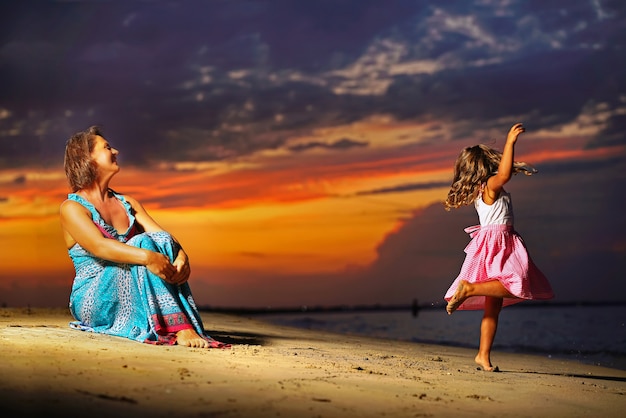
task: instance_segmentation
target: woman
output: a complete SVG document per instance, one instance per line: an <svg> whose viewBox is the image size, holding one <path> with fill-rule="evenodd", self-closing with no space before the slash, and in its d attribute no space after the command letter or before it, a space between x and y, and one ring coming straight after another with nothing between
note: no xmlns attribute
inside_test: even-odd
<svg viewBox="0 0 626 418"><path fill-rule="evenodd" d="M187 255L177 241L154 221L137 200L117 193L109 188L110 181L120 170L117 160L118 151L110 146L98 127L93 126L85 131L74 134L66 143L64 167L72 192L60 206L60 217L65 242L76 271L70 299L70 311L77 321L70 323L74 328L124 337L143 342L157 344L174 344L202 348L227 346L205 335L203 325L188 284L190 267Z"/></svg>

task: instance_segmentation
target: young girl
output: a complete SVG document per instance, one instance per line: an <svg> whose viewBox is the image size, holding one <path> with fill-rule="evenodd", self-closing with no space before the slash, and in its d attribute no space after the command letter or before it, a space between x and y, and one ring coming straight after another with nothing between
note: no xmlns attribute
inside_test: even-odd
<svg viewBox="0 0 626 418"><path fill-rule="evenodd" d="M456 310L484 310L481 328L479 350L474 360L484 371L500 371L491 365L490 353L497 327L501 307L520 302L525 299L550 299L554 296L551 287L545 276L532 262L522 239L513 228L513 214L511 196L503 188L513 174L521 172L529 176L537 171L525 163L514 161L514 147L519 135L526 130L519 122L510 129L502 153L483 145L465 148L456 160L453 182L444 205L447 210L474 203L481 225L464 229L473 238L465 249L466 257L459 275L448 290L444 298L448 303L446 309L449 315Z"/></svg>

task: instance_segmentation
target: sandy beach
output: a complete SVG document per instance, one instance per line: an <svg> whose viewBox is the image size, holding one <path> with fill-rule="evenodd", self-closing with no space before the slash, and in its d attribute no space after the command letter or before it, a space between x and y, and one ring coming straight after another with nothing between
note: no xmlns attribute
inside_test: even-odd
<svg viewBox="0 0 626 418"><path fill-rule="evenodd" d="M493 359L503 372L491 373L476 370L473 364L474 350L346 336L275 326L255 319L225 314L203 313L205 328L215 338L232 344L232 348L207 350L147 345L120 338L76 331L69 328L70 313L63 309L4 309L0 310L0 346L3 355L0 364L0 397L3 417L67 416L116 417L128 416L143 417L419 417L622 417L626 406L626 371L536 356L494 352Z"/></svg>

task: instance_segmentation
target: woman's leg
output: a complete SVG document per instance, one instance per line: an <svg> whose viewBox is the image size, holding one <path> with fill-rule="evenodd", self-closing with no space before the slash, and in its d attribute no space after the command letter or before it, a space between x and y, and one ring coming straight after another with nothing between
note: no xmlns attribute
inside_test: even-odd
<svg viewBox="0 0 626 418"><path fill-rule="evenodd" d="M461 280L455 293L448 303L446 309L448 314L452 314L466 299L472 296L482 296L496 298L516 298L497 280L493 280L485 282L475 283L470 283L464 280Z"/></svg>
<svg viewBox="0 0 626 418"><path fill-rule="evenodd" d="M201 320L195 309L195 303L190 306L191 294L188 284L177 285L169 284L150 272L144 266L135 266L133 270L141 289L141 293L145 298L144 303L151 321L151 338L158 340L163 336L176 335L176 344L191 347L208 348L210 344L200 333L204 331ZM173 261L179 248L168 233L162 232L157 233L143 233L132 238L128 243L131 245L162 253L168 256Z"/></svg>
<svg viewBox="0 0 626 418"><path fill-rule="evenodd" d="M503 301L502 297L496 297L486 296L485 301L484 314L481 322L480 333L480 341L478 354L475 358L475 362L481 366L486 371L497 371L497 367L495 368L491 365L490 354L497 329L499 314L501 310Z"/></svg>

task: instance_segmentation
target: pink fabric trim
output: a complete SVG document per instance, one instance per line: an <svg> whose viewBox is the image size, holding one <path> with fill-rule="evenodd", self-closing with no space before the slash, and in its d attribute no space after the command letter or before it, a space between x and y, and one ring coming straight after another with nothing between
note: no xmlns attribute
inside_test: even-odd
<svg viewBox="0 0 626 418"><path fill-rule="evenodd" d="M182 313L178 313L174 314L169 314L160 316L158 315L151 315L155 325L155 330L157 334L162 335L174 334L179 331L186 329L193 329L193 325L189 322L186 316Z"/></svg>
<svg viewBox="0 0 626 418"><path fill-rule="evenodd" d="M100 225L98 223L94 222L95 226L101 231L104 236L111 239L115 239L116 238L107 231Z"/></svg>
<svg viewBox="0 0 626 418"><path fill-rule="evenodd" d="M112 239L117 239L101 226L101 225L94 221L94 225L100 230L105 237ZM125 238L128 240L137 234L137 228L135 223L133 223Z"/></svg>

